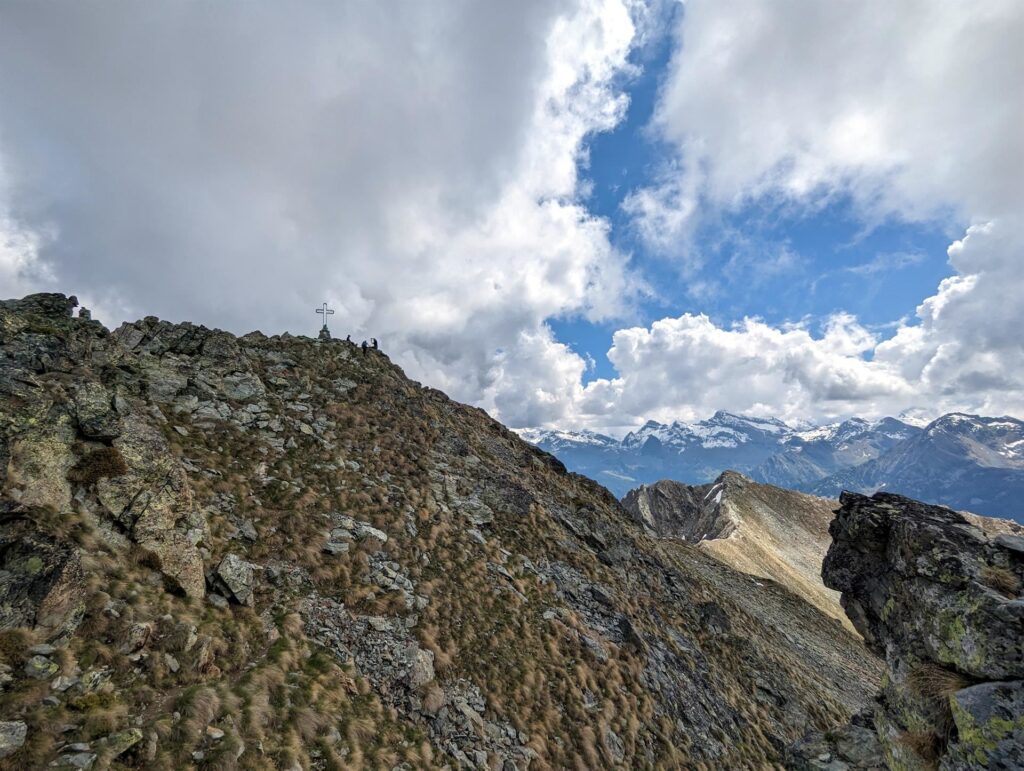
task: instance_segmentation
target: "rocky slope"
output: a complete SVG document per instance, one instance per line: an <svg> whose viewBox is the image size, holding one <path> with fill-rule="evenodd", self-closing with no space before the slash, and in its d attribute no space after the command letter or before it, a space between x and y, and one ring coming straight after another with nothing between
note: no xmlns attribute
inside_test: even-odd
<svg viewBox="0 0 1024 771"><path fill-rule="evenodd" d="M845 729L809 738L795 748L789 762L795 768L877 768L883 763L894 769L1015 769L1024 767L1024 530L1009 523L962 516L952 510L885 493L868 497L847 493L831 529L834 541L823 566L824 583L841 592L842 605L870 647L885 657L887 673L875 707ZM872 753L871 736L881 740Z"/></svg>
<svg viewBox="0 0 1024 771"><path fill-rule="evenodd" d="M840 471L812 485L813 492L823 495L837 495L843 488L869 494L881 489L983 515L1012 518L1021 516L1019 502L1024 496L1024 422L1008 417L992 418L954 413L936 420L915 436L894 446L876 458L861 465Z"/></svg>
<svg viewBox="0 0 1024 771"><path fill-rule="evenodd" d="M652 538L636 525L609 492L523 441L484 414L410 381L382 354L339 341L228 333L148 318L110 333L93 320L71 317L71 302L59 294L0 303L0 766L86 768L598 768L603 767L762 768L780 762L787 745L809 731L840 723L864 706L879 681L879 661L834 621L780 586L740 574L691 544Z"/></svg>
<svg viewBox="0 0 1024 771"><path fill-rule="evenodd" d="M712 484L693 486L665 480L630 491L622 502L636 520L660 537L677 538L696 545L737 570L774 581L845 624L849 622L839 603L839 594L825 587L820 577L822 561L831 542L828 529L837 505L834 501L757 483L735 472L722 473Z"/></svg>

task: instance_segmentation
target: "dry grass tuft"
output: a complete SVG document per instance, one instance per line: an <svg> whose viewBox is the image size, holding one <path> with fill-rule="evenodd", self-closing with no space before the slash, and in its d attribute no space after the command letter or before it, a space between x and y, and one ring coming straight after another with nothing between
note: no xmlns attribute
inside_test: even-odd
<svg viewBox="0 0 1024 771"><path fill-rule="evenodd" d="M935 734L928 732L905 732L898 737L896 741L906 747L923 760L929 770L938 768L937 763L941 753L941 742Z"/></svg>
<svg viewBox="0 0 1024 771"><path fill-rule="evenodd" d="M956 692L970 685L970 681L960 673L929 663L922 663L911 670L906 679L906 685L908 690L929 701L943 701L948 702L949 697Z"/></svg>
<svg viewBox="0 0 1024 771"><path fill-rule="evenodd" d="M1020 594L1022 586L1020 578L1013 572L1006 568L1002 567L986 565L981 570L979 576L984 584L1007 597L1012 599L1017 598Z"/></svg>
<svg viewBox="0 0 1024 771"><path fill-rule="evenodd" d="M79 460L69 471L67 476L69 481L88 486L95 484L99 479L122 476L129 471L128 467L119 449L115 447L104 447L93 451Z"/></svg>
<svg viewBox="0 0 1024 771"><path fill-rule="evenodd" d="M953 731L954 723L950 700L953 694L970 685L971 681L961 674L930 663L922 663L912 669L906 679L906 688L921 699L934 725L936 738L940 745L945 744Z"/></svg>

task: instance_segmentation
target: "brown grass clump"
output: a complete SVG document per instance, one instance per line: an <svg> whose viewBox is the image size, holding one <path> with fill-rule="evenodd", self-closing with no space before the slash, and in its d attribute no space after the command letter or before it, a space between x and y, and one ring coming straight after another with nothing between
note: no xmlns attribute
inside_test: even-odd
<svg viewBox="0 0 1024 771"><path fill-rule="evenodd" d="M928 732L904 732L895 740L900 744L906 747L924 761L927 769L938 769L937 763L941 753L941 745L939 739L935 734Z"/></svg>
<svg viewBox="0 0 1024 771"><path fill-rule="evenodd" d="M981 570L979 576L984 584L1007 597L1012 599L1018 597L1022 587L1020 578L1015 573L1004 567L985 565Z"/></svg>
<svg viewBox="0 0 1024 771"><path fill-rule="evenodd" d="M908 690L929 701L947 701L952 694L970 685L970 681L960 673L929 663L922 663L911 670L907 677L906 682Z"/></svg>
<svg viewBox="0 0 1024 771"><path fill-rule="evenodd" d="M177 727L179 743L189 746L197 744L207 726L213 722L220 709L220 699L217 694L212 688L204 687L194 687L185 692L179 702L182 718Z"/></svg>
<svg viewBox="0 0 1024 771"><path fill-rule="evenodd" d="M122 476L128 472L128 467L119 449L115 447L104 447L93 451L79 460L69 471L67 476L70 481L88 486L96 483L99 479Z"/></svg>
<svg viewBox="0 0 1024 771"><path fill-rule="evenodd" d="M30 630L23 628L11 628L0 631L0 661L12 667L17 665L27 658L27 650L34 643Z"/></svg>
<svg viewBox="0 0 1024 771"><path fill-rule="evenodd" d="M942 744L946 742L953 731L954 723L950 700L953 694L971 684L969 679L957 672L946 669L931 663L922 663L912 669L906 679L906 686L909 691L917 696L923 701L935 728L936 739Z"/></svg>

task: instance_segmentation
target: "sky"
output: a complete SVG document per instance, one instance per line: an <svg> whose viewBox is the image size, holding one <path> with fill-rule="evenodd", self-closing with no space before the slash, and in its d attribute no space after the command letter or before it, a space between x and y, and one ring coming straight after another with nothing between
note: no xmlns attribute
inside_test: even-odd
<svg viewBox="0 0 1024 771"><path fill-rule="evenodd" d="M220 4L189 0L0 2L0 298L47 290L73 293L108 326L147 315L229 329L316 335L320 303L330 303L335 336L373 337L411 377L485 409L507 424L621 432L646 420L695 420L721 409L799 421L958 411L1024 417L1024 4L1015 0L945 1L561 0Z"/></svg>

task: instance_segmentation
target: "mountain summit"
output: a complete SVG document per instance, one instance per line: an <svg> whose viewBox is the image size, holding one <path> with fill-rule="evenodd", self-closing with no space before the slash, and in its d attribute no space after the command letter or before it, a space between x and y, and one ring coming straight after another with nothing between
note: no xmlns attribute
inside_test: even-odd
<svg viewBox="0 0 1024 771"><path fill-rule="evenodd" d="M442 768L762 767L780 763L787 747L810 729L827 730L867 705L878 684L880 661L838 623L780 585L736 571L695 545L649 536L609 492L513 434L483 413L411 381L379 351L361 351L346 341L225 332L148 317L111 332L88 318L71 318L67 297L48 294L0 303L0 762L16 767L275 768Z"/></svg>

